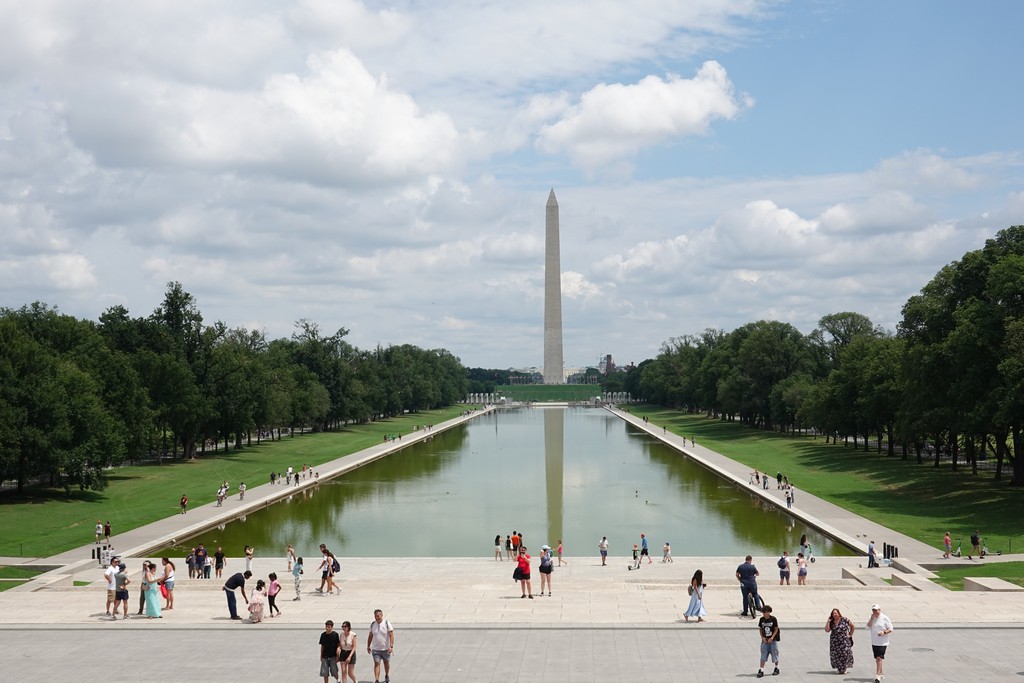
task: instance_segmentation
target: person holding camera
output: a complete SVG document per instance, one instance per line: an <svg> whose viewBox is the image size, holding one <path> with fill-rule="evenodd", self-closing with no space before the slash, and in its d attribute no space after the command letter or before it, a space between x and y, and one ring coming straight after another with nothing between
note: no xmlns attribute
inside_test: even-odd
<svg viewBox="0 0 1024 683"><path fill-rule="evenodd" d="M698 569L694 573L687 591L690 597L690 602L684 614L684 620L688 622L690 617L697 617L698 623L706 620L704 618L707 614L703 601L703 593L706 587L703 581L703 575L702 570Z"/></svg>

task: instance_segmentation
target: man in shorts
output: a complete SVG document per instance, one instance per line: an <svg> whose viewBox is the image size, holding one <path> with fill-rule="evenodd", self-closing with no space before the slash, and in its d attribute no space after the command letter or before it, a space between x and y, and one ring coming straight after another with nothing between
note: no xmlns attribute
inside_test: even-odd
<svg viewBox="0 0 1024 683"><path fill-rule="evenodd" d="M117 617L118 606L122 606L123 614L123 619L128 619L128 605L129 593L127 587L130 582L126 569L126 565L120 563L118 567L118 572L115 576L115 600L113 608L112 619L116 621Z"/></svg>
<svg viewBox="0 0 1024 683"><path fill-rule="evenodd" d="M372 654L374 665L374 683L380 683L380 666L383 661L385 677L384 683L390 683L390 658L394 648L394 630L390 622L384 619L382 610L376 609L374 613L374 621L370 624L367 642L367 652Z"/></svg>
<svg viewBox="0 0 1024 683"><path fill-rule="evenodd" d="M779 675L779 653L778 644L780 637L778 621L772 614L772 608L768 605L763 605L762 614L758 621L758 628L761 640L760 649L760 663L756 678L764 677L764 668L770 655L774 665L773 675Z"/></svg>
<svg viewBox="0 0 1024 683"><path fill-rule="evenodd" d="M652 563L649 553L649 546L648 541L644 533L640 534L641 542L640 557L641 559L646 556L649 564Z"/></svg>
<svg viewBox="0 0 1024 683"><path fill-rule="evenodd" d="M979 530L975 530L975 532L971 535L970 540L972 546L972 550L967 559L972 559L975 554L981 559L981 539Z"/></svg>
<svg viewBox="0 0 1024 683"><path fill-rule="evenodd" d="M329 676L333 676L337 682L339 679L338 659L341 648L341 644L340 635L333 631L334 624L332 620L325 621L325 630L321 635L319 640L320 650L320 674L323 678L324 683L328 683Z"/></svg>
<svg viewBox="0 0 1024 683"><path fill-rule="evenodd" d="M881 683L884 674L883 670L884 660L889 640L889 635L893 630L893 625L889 617L882 613L878 604L872 604L871 609L871 616L867 622L867 627L871 635L872 652L876 663L876 675L873 683Z"/></svg>
<svg viewBox="0 0 1024 683"><path fill-rule="evenodd" d="M116 558L110 558L109 563L104 572L104 576L106 580L106 601L105 610L107 616L111 616L111 608L114 606L116 598L116 578L119 568L119 560Z"/></svg>
<svg viewBox="0 0 1024 683"><path fill-rule="evenodd" d="M608 542L606 537L602 537L602 538L599 542L598 546L601 558L601 562L602 566L606 566L607 557L608 549Z"/></svg>
<svg viewBox="0 0 1024 683"><path fill-rule="evenodd" d="M777 564L779 568L780 577L780 581L779 585L790 585L791 571L791 566L787 551L783 551L782 555L778 561Z"/></svg>

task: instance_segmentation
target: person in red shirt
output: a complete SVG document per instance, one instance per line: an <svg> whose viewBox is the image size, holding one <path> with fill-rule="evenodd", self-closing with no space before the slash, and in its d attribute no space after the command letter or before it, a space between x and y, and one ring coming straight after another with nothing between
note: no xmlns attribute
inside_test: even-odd
<svg viewBox="0 0 1024 683"><path fill-rule="evenodd" d="M531 570L530 563L531 557L526 551L526 546L520 546L517 558L517 563L516 576L520 583L522 590L521 598L528 598L533 600L531 578Z"/></svg>

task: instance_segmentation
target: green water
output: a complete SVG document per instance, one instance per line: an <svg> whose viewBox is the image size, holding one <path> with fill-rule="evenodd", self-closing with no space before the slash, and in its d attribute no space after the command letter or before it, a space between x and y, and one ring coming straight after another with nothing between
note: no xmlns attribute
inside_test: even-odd
<svg viewBox="0 0 1024 683"><path fill-rule="evenodd" d="M606 411L592 408L526 408L492 412L384 458L270 507L163 551L178 557L201 541L208 548L223 547L229 556L241 556L244 545L253 545L257 555L283 556L286 543L292 543L300 555L314 556L320 542L342 556L454 557L492 555L494 536L520 531L531 549L563 539L566 555L594 555L599 538L608 536L611 556L626 556L645 532L654 558L660 558L663 543L669 541L674 556L743 556L747 554L775 554L786 548L795 555L801 534L806 532L817 554L850 554L845 548L804 527L780 510L772 509Z"/></svg>

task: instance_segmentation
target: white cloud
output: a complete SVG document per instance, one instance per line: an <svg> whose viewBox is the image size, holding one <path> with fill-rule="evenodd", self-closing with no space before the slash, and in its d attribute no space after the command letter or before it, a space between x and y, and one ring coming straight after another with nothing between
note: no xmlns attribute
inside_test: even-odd
<svg viewBox="0 0 1024 683"><path fill-rule="evenodd" d="M705 134L713 120L735 118L741 109L725 69L717 61L704 62L693 79L685 79L671 75L664 79L650 75L634 84L600 84L582 95L578 104L565 109L559 120L541 129L538 142L541 149L549 153L565 152L577 164L591 172L606 163L631 157L645 148L687 136Z"/></svg>

